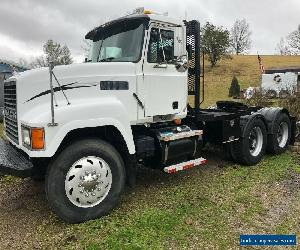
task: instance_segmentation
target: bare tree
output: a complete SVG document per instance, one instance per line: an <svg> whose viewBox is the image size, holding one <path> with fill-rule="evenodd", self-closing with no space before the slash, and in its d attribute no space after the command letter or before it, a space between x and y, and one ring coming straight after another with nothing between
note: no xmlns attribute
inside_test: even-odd
<svg viewBox="0 0 300 250"><path fill-rule="evenodd" d="M42 55L42 56L37 57L32 59L30 63L29 64L30 68L34 68L47 67L48 65L48 63L46 57Z"/></svg>
<svg viewBox="0 0 300 250"><path fill-rule="evenodd" d="M250 26L247 22L245 18L241 20L236 20L231 30L230 35L230 44L232 48L236 55L238 55L247 52L251 47L252 42L251 37L252 32L250 30Z"/></svg>
<svg viewBox="0 0 300 250"><path fill-rule="evenodd" d="M278 50L281 55L300 55L300 25L299 25L297 30L294 31L289 34L285 39L283 38L282 37L276 49Z"/></svg>
<svg viewBox="0 0 300 250"><path fill-rule="evenodd" d="M50 39L43 46L44 55L38 56L40 57L33 58L29 64L30 67L32 68L47 67L51 61L56 65L67 65L73 63L73 61L69 48L65 45L63 46L56 42Z"/></svg>
<svg viewBox="0 0 300 250"><path fill-rule="evenodd" d="M18 65L21 67L28 69L30 68L30 64L29 66L30 63L24 58L19 58Z"/></svg>
<svg viewBox="0 0 300 250"><path fill-rule="evenodd" d="M87 58L89 55L92 44L92 41L90 40L83 39L83 44L81 45L81 49L83 50L85 58Z"/></svg>
<svg viewBox="0 0 300 250"><path fill-rule="evenodd" d="M46 56L47 63L49 64L49 62L54 62L55 65L65 65L72 64L73 62L69 48L66 45L62 46L58 43L50 39L44 44L43 49Z"/></svg>
<svg viewBox="0 0 300 250"><path fill-rule="evenodd" d="M300 55L300 25L299 25L297 30L293 31L287 38L287 42L290 48L293 55Z"/></svg>
<svg viewBox="0 0 300 250"><path fill-rule="evenodd" d="M277 46L276 50L279 54L284 56L289 55L293 54L292 53L290 47L287 43L286 39L282 38L281 39Z"/></svg>

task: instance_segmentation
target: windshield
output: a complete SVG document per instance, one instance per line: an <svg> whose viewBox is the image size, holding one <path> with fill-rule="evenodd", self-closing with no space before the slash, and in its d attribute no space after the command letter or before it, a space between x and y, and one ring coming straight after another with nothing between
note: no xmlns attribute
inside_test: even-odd
<svg viewBox="0 0 300 250"><path fill-rule="evenodd" d="M117 27L112 27L109 33L103 34L99 34L99 37L93 41L91 48L89 59L90 62L136 62L140 59L141 55L142 45L144 34L144 24L138 23L127 25L120 25Z"/></svg>

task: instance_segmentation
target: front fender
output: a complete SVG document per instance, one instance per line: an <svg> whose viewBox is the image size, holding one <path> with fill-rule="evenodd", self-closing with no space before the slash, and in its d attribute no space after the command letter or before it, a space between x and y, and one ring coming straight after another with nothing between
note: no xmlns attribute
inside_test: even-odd
<svg viewBox="0 0 300 250"><path fill-rule="evenodd" d="M92 128L104 126L113 126L118 129L123 138L126 143L129 153L134 155L135 151L135 147L128 113L123 104L115 97L107 97L95 100L89 100L89 102L83 102L87 100L75 101L71 105L67 105L63 107L59 107L55 109L55 122L59 125L52 127L48 125L51 116L49 106L47 113L41 112L42 106L38 107L22 118L22 123L32 127L38 127L43 126L45 129L45 133L46 149L43 151L30 151L25 148L21 148L31 157L52 157L56 152L64 138L73 130L84 128ZM31 121L29 123L25 121Z"/></svg>

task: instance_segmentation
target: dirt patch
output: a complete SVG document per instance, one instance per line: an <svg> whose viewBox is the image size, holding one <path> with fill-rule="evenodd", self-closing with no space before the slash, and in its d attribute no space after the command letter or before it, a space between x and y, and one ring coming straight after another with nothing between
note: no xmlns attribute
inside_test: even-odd
<svg viewBox="0 0 300 250"><path fill-rule="evenodd" d="M41 248L37 232L38 232L40 226L49 224L53 225L51 216L53 216L47 203L44 191L44 187L43 183L35 182L29 179L22 180L16 180L15 183L1 181L0 186L0 229L1 248L8 249ZM53 232L58 231L62 227L58 226Z"/></svg>

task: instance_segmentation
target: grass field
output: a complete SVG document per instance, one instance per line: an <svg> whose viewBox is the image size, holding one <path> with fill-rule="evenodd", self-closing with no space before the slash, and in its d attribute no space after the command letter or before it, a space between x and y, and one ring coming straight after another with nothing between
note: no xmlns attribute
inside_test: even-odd
<svg viewBox="0 0 300 250"><path fill-rule="evenodd" d="M170 176L160 172L147 169L140 169L138 173L137 187L133 190L125 190L120 206L112 212L109 216L78 225L67 225L60 221L51 211L47 203L43 188L43 183L37 183L29 179L22 180L10 177L0 177L0 249L145 249L239 249L239 234L300 234L300 156L289 152L279 156L268 156L258 165L254 167L246 167L233 164L224 160L222 151L218 149L209 149L202 153L208 160L208 164L185 172ZM215 70L207 69L206 105L210 105L217 100L226 98L232 75L236 74L244 87L259 84L259 72L257 68L257 57L248 56L244 57L239 56L229 61L224 61ZM266 67L296 65L300 57L262 57Z"/></svg>

